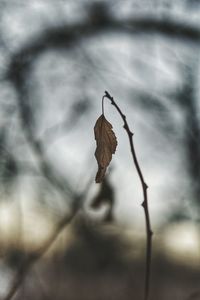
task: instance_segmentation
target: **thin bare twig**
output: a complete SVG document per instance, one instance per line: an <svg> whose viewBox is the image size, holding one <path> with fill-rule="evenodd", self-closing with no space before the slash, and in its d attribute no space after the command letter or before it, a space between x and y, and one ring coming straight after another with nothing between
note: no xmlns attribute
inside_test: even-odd
<svg viewBox="0 0 200 300"><path fill-rule="evenodd" d="M132 133L127 122L126 117L122 112L118 105L116 103L111 95L106 91L105 92L105 96L104 94L103 98L108 98L111 102L112 105L116 108L122 119L124 123L123 127L126 131L128 136L131 150L131 152L133 159L139 178L141 182L143 193L143 200L142 205L144 209L145 218L146 224L146 261L145 282L145 289L144 300L148 300L149 296L149 291L150 273L151 263L152 241L152 237L153 233L151 228L149 211L148 206L148 198L147 191L148 187L145 181L139 164L138 161L133 141L133 131Z"/></svg>

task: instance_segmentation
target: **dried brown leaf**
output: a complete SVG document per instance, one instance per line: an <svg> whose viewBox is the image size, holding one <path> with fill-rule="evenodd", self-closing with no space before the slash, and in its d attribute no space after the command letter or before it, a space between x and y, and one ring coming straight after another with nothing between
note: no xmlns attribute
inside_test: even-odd
<svg viewBox="0 0 200 300"><path fill-rule="evenodd" d="M98 171L96 175L96 182L98 183L102 182L103 179L105 175L106 170L112 158L112 154L114 154L117 146L117 140L115 135L112 129L112 125L107 121L103 114L97 119L94 129L94 131L97 147L95 152L95 156L97 160L98 166Z"/></svg>

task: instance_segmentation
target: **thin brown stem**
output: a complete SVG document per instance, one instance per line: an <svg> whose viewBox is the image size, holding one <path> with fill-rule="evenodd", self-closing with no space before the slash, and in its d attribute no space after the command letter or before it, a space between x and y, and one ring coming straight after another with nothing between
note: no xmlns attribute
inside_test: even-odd
<svg viewBox="0 0 200 300"><path fill-rule="evenodd" d="M130 147L133 160L142 186L143 194L143 199L142 206L144 209L145 218L146 224L146 262L145 281L144 300L148 300L149 298L149 291L150 275L151 263L152 241L152 237L153 233L151 227L149 211L148 206L148 198L147 191L148 187L144 179L137 157L135 150L133 139L133 133L130 129L126 119L126 117L122 112L118 105L116 103L111 95L106 91L105 90L105 94L103 98L105 97L109 99L120 115L124 123L124 125L123 126L127 133L129 140Z"/></svg>
<svg viewBox="0 0 200 300"><path fill-rule="evenodd" d="M105 94L102 98L102 113L104 116L104 102Z"/></svg>

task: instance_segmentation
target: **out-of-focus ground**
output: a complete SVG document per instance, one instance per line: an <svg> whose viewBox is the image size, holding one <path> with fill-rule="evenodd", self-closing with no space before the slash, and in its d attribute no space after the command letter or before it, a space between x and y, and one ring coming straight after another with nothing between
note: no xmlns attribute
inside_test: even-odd
<svg viewBox="0 0 200 300"><path fill-rule="evenodd" d="M145 235L140 228L130 229L124 228L114 224L98 223L79 214L73 221L58 237L46 253L33 267L27 274L14 299L65 299L76 300L117 299L121 300L132 299L142 299L144 288L145 250ZM153 251L151 277L150 300L168 300L172 299L195 300L200 299L199 250L198 229L190 224L182 223L177 223L164 228L154 234ZM34 230L30 228L29 238L22 235L18 241L13 239L10 245L1 240L2 275L4 279L0 281L0 293L2 297L8 291L17 270L27 256L33 251L40 248L40 244L34 243ZM47 224L40 222L41 230L35 230L42 235L42 230ZM47 239L48 234L42 238Z"/></svg>

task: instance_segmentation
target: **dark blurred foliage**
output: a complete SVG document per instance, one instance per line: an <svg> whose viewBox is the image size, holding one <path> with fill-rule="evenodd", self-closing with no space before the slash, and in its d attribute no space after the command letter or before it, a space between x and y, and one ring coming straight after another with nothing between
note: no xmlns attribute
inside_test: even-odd
<svg viewBox="0 0 200 300"><path fill-rule="evenodd" d="M114 201L114 191L113 186L112 186L107 178L105 178L102 183L99 191L92 201L91 206L92 208L97 209L104 203L107 205L108 205L108 210L103 219L104 222L112 222L114 217L113 215Z"/></svg>
<svg viewBox="0 0 200 300"><path fill-rule="evenodd" d="M9 152L9 150L8 146L6 142L6 130L4 127L0 133L0 166L1 164L0 173L0 189L1 193L5 194L9 193L12 189L17 177L18 173L18 167L17 163L13 154Z"/></svg>
<svg viewBox="0 0 200 300"><path fill-rule="evenodd" d="M104 229L88 220L80 219L77 220L74 226L74 233L77 238L73 244L69 247L64 258L66 265L66 269L71 271L76 270L76 271L84 274L90 272L92 276L92 274L100 272L104 272L108 269L112 269L120 266L126 268L126 264L123 260L123 253L127 246L125 242L116 234L110 233L106 231L106 227Z"/></svg>

